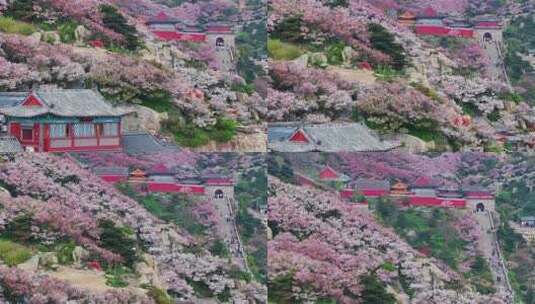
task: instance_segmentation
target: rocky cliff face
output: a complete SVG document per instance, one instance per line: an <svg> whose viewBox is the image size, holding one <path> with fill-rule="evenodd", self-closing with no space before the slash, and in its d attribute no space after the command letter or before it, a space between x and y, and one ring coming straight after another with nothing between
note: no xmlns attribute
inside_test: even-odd
<svg viewBox="0 0 535 304"><path fill-rule="evenodd" d="M212 151L221 152L233 152L237 151L242 152L263 152L267 151L267 135L264 128L259 127L255 127L245 133L238 131L238 134L230 141L226 143L219 143L212 141L206 145L199 148L193 149L197 152L208 152Z"/></svg>

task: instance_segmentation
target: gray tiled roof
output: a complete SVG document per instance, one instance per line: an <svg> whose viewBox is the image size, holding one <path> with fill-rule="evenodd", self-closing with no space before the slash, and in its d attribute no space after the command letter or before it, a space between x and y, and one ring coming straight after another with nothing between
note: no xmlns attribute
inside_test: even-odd
<svg viewBox="0 0 535 304"><path fill-rule="evenodd" d="M172 176L150 176L149 179L151 181L159 182L164 183L175 183L176 181L176 179Z"/></svg>
<svg viewBox="0 0 535 304"><path fill-rule="evenodd" d="M12 107L20 103L28 96L28 92L1 92L0 95L0 108Z"/></svg>
<svg viewBox="0 0 535 304"><path fill-rule="evenodd" d="M0 154L7 154L12 153L23 152L23 149L19 141L15 137L11 136L1 136L0 139Z"/></svg>
<svg viewBox="0 0 535 304"><path fill-rule="evenodd" d="M127 176L129 175L129 171L128 167L94 167L92 170L95 175L99 176L108 175L112 175Z"/></svg>
<svg viewBox="0 0 535 304"><path fill-rule="evenodd" d="M360 178L355 181L355 187L357 190L362 189L387 190L390 190L390 182L387 180L378 180L370 179Z"/></svg>
<svg viewBox="0 0 535 304"><path fill-rule="evenodd" d="M141 154L149 154L167 151L178 151L178 147L173 145L167 144L160 142L157 138L150 134L146 133L124 133L122 139L123 147L125 152L132 155Z"/></svg>
<svg viewBox="0 0 535 304"><path fill-rule="evenodd" d="M524 216L526 217L521 217L520 220L523 221L535 221L535 216Z"/></svg>
<svg viewBox="0 0 535 304"><path fill-rule="evenodd" d="M273 124L269 126L268 131L269 149L273 151L284 152L308 152L312 151L333 152L353 151L354 152L377 151L387 151L399 147L399 143L381 140L377 134L366 126L359 123L335 123L308 125L303 126L302 129L306 135L312 140L308 143L293 143L288 140L295 131L299 129L299 125L288 123L282 124Z"/></svg>
<svg viewBox="0 0 535 304"><path fill-rule="evenodd" d="M62 90L38 91L34 93L46 105L42 107L23 107L18 104L0 108L0 112L9 116L20 117L31 117L48 113L59 116L89 117L102 116L120 116L127 114L115 108L110 104L98 93L92 90ZM14 100L23 94L25 98L28 94L29 93L0 93L0 99L5 101ZM19 101L24 101L24 97Z"/></svg>
<svg viewBox="0 0 535 304"><path fill-rule="evenodd" d="M462 191L467 192L490 192L489 189L483 186L479 185L466 185L462 187Z"/></svg>

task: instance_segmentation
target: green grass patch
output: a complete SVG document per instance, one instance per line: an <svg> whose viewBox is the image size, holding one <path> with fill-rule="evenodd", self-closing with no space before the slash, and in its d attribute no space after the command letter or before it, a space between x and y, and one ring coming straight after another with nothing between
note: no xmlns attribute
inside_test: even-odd
<svg viewBox="0 0 535 304"><path fill-rule="evenodd" d="M494 109L492 112L487 115L487 117L490 121L494 122L498 121L501 117L501 115L498 109Z"/></svg>
<svg viewBox="0 0 535 304"><path fill-rule="evenodd" d="M18 21L10 17L0 17L0 31L7 33L14 34L19 34L27 36L32 34L36 32L37 28L33 25L29 23Z"/></svg>
<svg viewBox="0 0 535 304"><path fill-rule="evenodd" d="M254 84L248 84L246 83L244 84L235 83L231 85L231 91L245 93L249 95L253 94L255 92L255 88Z"/></svg>
<svg viewBox="0 0 535 304"><path fill-rule="evenodd" d="M286 274L277 276L272 279L268 282L268 291L269 289L268 298L268 303L300 303L294 296L293 288L294 284L293 273L288 273Z"/></svg>
<svg viewBox="0 0 535 304"><path fill-rule="evenodd" d="M206 227L199 223L194 215L192 210L194 202L182 196L178 195L173 196L169 201L164 201L164 199L153 195L149 195L138 199L138 201L150 212L159 218L169 222L174 223L194 235L202 235L205 233Z"/></svg>
<svg viewBox="0 0 535 304"><path fill-rule="evenodd" d="M481 111L479 110L475 104L469 103L462 103L461 107L462 107L464 113L472 117L476 117L481 115Z"/></svg>
<svg viewBox="0 0 535 304"><path fill-rule="evenodd" d="M106 285L117 288L121 288L126 287L128 286L128 282L126 281L124 277L132 272L128 269L124 267L118 266L119 267L114 267L106 270L106 276L105 274L106 281Z"/></svg>
<svg viewBox="0 0 535 304"><path fill-rule="evenodd" d="M470 277L472 282L476 288L477 291L482 294L492 294L496 292L496 290L494 287L494 282L491 270L489 265L487 261L484 257L477 255L471 269L467 274L467 276Z"/></svg>
<svg viewBox="0 0 535 304"><path fill-rule="evenodd" d="M276 60L292 60L297 58L301 56L304 52L301 48L295 45L290 43L284 42L278 39L268 39L267 47L268 51L268 55L272 58Z"/></svg>
<svg viewBox="0 0 535 304"><path fill-rule="evenodd" d="M214 255L224 258L228 258L230 255L230 253L227 247L224 243L224 242L218 239L217 239L208 250Z"/></svg>
<svg viewBox="0 0 535 304"><path fill-rule="evenodd" d="M56 253L58 260L59 263L63 265L69 265L73 263L74 262L73 255L74 250L76 246L76 244L72 241L70 241L70 242L58 245L56 248Z"/></svg>
<svg viewBox="0 0 535 304"><path fill-rule="evenodd" d="M153 286L149 286L148 289L147 295L152 298L155 302L157 304L172 304L174 303L170 296L163 290Z"/></svg>
<svg viewBox="0 0 535 304"><path fill-rule="evenodd" d="M158 91L147 95L141 96L140 98L142 101L141 105L142 105L160 113L176 111L176 109L172 101L172 97L170 93L163 91Z"/></svg>
<svg viewBox="0 0 535 304"><path fill-rule="evenodd" d="M230 141L235 135L237 131L237 122L231 119L223 118L218 118L215 124L204 128L199 127L192 123L184 123L175 118L171 118L164 122L163 127L166 130L172 133L177 143L187 147L197 147L205 145L211 140L221 143Z"/></svg>
<svg viewBox="0 0 535 304"><path fill-rule="evenodd" d="M229 276L234 279L237 280L244 280L242 281L250 282L252 278L251 279L251 275L247 272L243 271L237 267L235 266L233 266L229 271Z"/></svg>
<svg viewBox="0 0 535 304"><path fill-rule="evenodd" d="M440 101L440 98L437 92L431 88L426 86L421 83L417 82L411 82L410 85L423 94L428 97L435 101Z"/></svg>
<svg viewBox="0 0 535 304"><path fill-rule="evenodd" d="M192 286L194 290L196 295L202 298L209 298L213 297L213 293L209 288L209 287L206 283L199 281L195 281L189 278L186 278L187 283L191 286Z"/></svg>
<svg viewBox="0 0 535 304"><path fill-rule="evenodd" d="M27 247L13 242L8 240L0 240L0 257L6 265L10 266L14 266L22 263L28 260L32 255L32 250Z"/></svg>
<svg viewBox="0 0 535 304"><path fill-rule="evenodd" d="M442 260L454 269L457 269L458 263L466 258L464 251L466 242L462 240L451 224L457 219L451 211L437 208L433 209L423 209L413 208L405 210L400 208L396 203L383 199L379 199L375 204L375 213L382 222L391 227L414 248L428 251L432 256Z"/></svg>
<svg viewBox="0 0 535 304"><path fill-rule="evenodd" d="M511 101L517 104L525 100L524 99L520 94L512 92L503 92L499 94L498 95L499 98L507 101Z"/></svg>
<svg viewBox="0 0 535 304"><path fill-rule="evenodd" d="M374 75L377 79L388 82L392 82L395 78L399 77L402 75L400 71L398 71L391 67L387 65L377 65L374 69Z"/></svg>

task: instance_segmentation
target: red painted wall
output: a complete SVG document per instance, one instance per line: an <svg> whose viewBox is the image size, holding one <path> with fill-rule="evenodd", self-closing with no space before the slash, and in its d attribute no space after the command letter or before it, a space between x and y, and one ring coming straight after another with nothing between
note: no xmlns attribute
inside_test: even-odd
<svg viewBox="0 0 535 304"><path fill-rule="evenodd" d="M466 199L452 199L432 197L423 197L413 196L409 197L409 201L410 205L415 206L439 207L447 207L462 208L466 207Z"/></svg>
<svg viewBox="0 0 535 304"><path fill-rule="evenodd" d="M157 36L159 39L167 41L177 41L181 39L181 35L180 34L176 32L160 31L153 31L153 34Z"/></svg>
<svg viewBox="0 0 535 304"><path fill-rule="evenodd" d="M180 40L182 41L201 42L205 42L206 40L206 35L203 33L180 33L181 37L182 36Z"/></svg>
<svg viewBox="0 0 535 304"><path fill-rule="evenodd" d="M388 190L382 190L376 189L378 190L372 189L366 189L361 191L357 191L350 189L345 189L340 191L340 194L342 198L350 198L354 196L352 195L359 193L365 196L366 197L378 197L387 196L390 194Z"/></svg>
<svg viewBox="0 0 535 304"><path fill-rule="evenodd" d="M194 185L186 185L170 183L148 182L147 185L147 190L150 192L174 193L183 193L204 194L205 192L204 186Z"/></svg>
<svg viewBox="0 0 535 304"><path fill-rule="evenodd" d="M206 34L202 33L191 33L164 31L153 31L153 34L157 36L159 39L167 41L185 41L198 42L202 42L206 41Z"/></svg>
<svg viewBox="0 0 535 304"><path fill-rule="evenodd" d="M445 36L453 37L470 38L474 38L474 32L472 29L460 28L452 28L441 26L418 25L414 28L417 35Z"/></svg>
<svg viewBox="0 0 535 304"><path fill-rule="evenodd" d="M20 123L12 122L10 124L10 135L14 136L20 140L21 136L21 127Z"/></svg>
<svg viewBox="0 0 535 304"><path fill-rule="evenodd" d="M38 151L39 141L40 134L39 133L40 127L39 129L39 124L37 124L37 123L33 125L33 136L32 140L23 140L22 137L22 132L23 128L20 123L12 122L10 124L10 135L14 136L20 141L22 146L25 147L34 147L35 150Z"/></svg>
<svg viewBox="0 0 535 304"><path fill-rule="evenodd" d="M127 177L118 175L104 175L99 177L101 178L101 179L107 182L111 183L115 183L122 182L127 180Z"/></svg>

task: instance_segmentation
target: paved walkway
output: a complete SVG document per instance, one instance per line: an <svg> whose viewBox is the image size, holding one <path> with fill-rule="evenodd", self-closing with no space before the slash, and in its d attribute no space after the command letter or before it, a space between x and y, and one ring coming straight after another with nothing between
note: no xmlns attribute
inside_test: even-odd
<svg viewBox="0 0 535 304"><path fill-rule="evenodd" d="M491 79L506 81L507 85L508 85L509 89L512 89L505 67L504 63L504 59L500 46L496 41L492 40L493 41L486 41L480 42L483 48L490 59L490 63L487 69L490 75Z"/></svg>
<svg viewBox="0 0 535 304"><path fill-rule="evenodd" d="M476 212L475 217L480 225L482 231L480 240L478 244L478 248L482 253L489 263L497 291L500 293L508 294L512 304L513 293L509 282L504 260L497 240L496 227L490 214L487 210L486 212Z"/></svg>
<svg viewBox="0 0 535 304"><path fill-rule="evenodd" d="M228 198L223 201L213 201L214 204L220 218L221 219L217 225L217 233L220 238L226 244L228 249L229 249L232 261L239 265L243 269L249 272L243 247L238 231L236 222L235 221L235 215L233 206L234 202Z"/></svg>

